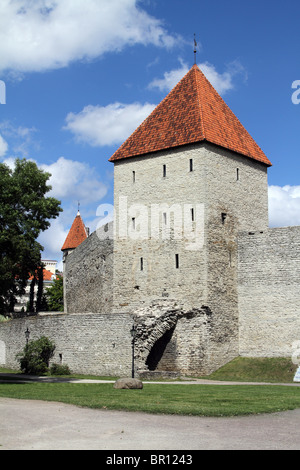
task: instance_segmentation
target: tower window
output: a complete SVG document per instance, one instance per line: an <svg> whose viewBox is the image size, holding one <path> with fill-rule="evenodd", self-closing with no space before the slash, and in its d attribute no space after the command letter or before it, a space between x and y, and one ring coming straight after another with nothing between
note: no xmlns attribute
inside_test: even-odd
<svg viewBox="0 0 300 470"><path fill-rule="evenodd" d="M191 220L194 221L194 208L191 208Z"/></svg>
<svg viewBox="0 0 300 470"><path fill-rule="evenodd" d="M236 171L236 178L238 182L239 180L239 168L237 168Z"/></svg>
<svg viewBox="0 0 300 470"><path fill-rule="evenodd" d="M179 254L175 254L175 266L177 270L179 267Z"/></svg>
<svg viewBox="0 0 300 470"><path fill-rule="evenodd" d="M221 218L223 226L224 225L227 215L226 213L221 213Z"/></svg>
<svg viewBox="0 0 300 470"><path fill-rule="evenodd" d="M134 170L132 173L133 181L134 184L136 180L136 175Z"/></svg>
<svg viewBox="0 0 300 470"><path fill-rule="evenodd" d="M132 218L132 227L134 231L136 226L135 222L135 218Z"/></svg>
<svg viewBox="0 0 300 470"><path fill-rule="evenodd" d="M165 212L163 213L163 217L164 225L168 224L167 223L167 213Z"/></svg>
<svg viewBox="0 0 300 470"><path fill-rule="evenodd" d="M164 163L163 168L163 177L166 177L166 166Z"/></svg>
<svg viewBox="0 0 300 470"><path fill-rule="evenodd" d="M189 169L191 173L193 170L193 159L190 159L189 162Z"/></svg>
<svg viewBox="0 0 300 470"><path fill-rule="evenodd" d="M144 265L143 258L140 258L140 270L143 271Z"/></svg>

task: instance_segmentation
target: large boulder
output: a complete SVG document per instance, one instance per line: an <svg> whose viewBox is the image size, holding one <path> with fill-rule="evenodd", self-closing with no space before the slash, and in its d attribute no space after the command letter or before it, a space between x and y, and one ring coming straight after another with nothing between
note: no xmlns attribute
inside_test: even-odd
<svg viewBox="0 0 300 470"><path fill-rule="evenodd" d="M113 388L118 389L141 389L143 388L143 384L140 380L133 378L120 378L122 379L118 379L114 384Z"/></svg>

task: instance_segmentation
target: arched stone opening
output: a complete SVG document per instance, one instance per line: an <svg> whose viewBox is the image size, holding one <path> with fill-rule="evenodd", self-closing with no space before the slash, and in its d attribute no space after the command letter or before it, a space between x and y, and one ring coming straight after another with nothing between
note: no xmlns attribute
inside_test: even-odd
<svg viewBox="0 0 300 470"><path fill-rule="evenodd" d="M200 333L199 327L208 324L204 328L210 330L210 319L211 313L209 307L203 306L198 309L195 308L188 311L184 311L179 307L170 303L161 305L158 302L137 311L134 317L134 321L136 329L135 344L135 362L137 373L142 374L149 372L170 372L178 373L187 368L183 363L183 358L187 353L187 349L194 349L179 339L184 335L182 331L182 322L190 320L192 323L198 319L197 330Z"/></svg>
<svg viewBox="0 0 300 470"><path fill-rule="evenodd" d="M162 370L174 370L175 362L175 350L174 343L172 346L171 340L176 326L166 331L154 344L146 360L146 365L149 371Z"/></svg>

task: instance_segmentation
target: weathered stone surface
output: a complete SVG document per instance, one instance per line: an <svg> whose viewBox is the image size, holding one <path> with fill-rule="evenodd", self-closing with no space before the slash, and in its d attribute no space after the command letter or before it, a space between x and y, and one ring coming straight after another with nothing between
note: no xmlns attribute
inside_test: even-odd
<svg viewBox="0 0 300 470"><path fill-rule="evenodd" d="M67 364L73 373L125 377L130 375L132 366L132 348L130 330L132 326L132 316L124 314L92 313L88 314L79 313L77 314L47 314L4 322L0 323L0 366L18 369L19 364L16 360L16 354L23 350L26 343L25 332L28 326L30 333L30 339L35 340L44 335L56 344L53 362Z"/></svg>
<svg viewBox="0 0 300 470"><path fill-rule="evenodd" d="M112 303L112 291L111 287L113 275L113 254L112 223L107 225L109 231L105 232L104 228L100 228L82 243L73 251L65 257L64 268L64 293L65 313L101 313L99 312L111 313ZM106 239L107 236L111 237Z"/></svg>
<svg viewBox="0 0 300 470"><path fill-rule="evenodd" d="M238 276L239 320L240 324L239 333L239 352L241 356L281 357L291 357L293 350L293 342L300 340L300 291L299 287L300 269L300 226L293 227L271 228L265 231L245 232L239 234L238 243L239 265Z"/></svg>
<svg viewBox="0 0 300 470"><path fill-rule="evenodd" d="M114 385L113 388L118 389L141 389L143 388L143 384L139 379L131 378L122 378L118 380L117 380Z"/></svg>

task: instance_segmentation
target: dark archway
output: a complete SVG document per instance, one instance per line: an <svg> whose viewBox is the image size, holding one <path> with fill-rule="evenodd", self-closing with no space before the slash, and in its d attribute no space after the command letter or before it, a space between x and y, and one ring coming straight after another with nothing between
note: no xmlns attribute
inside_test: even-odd
<svg viewBox="0 0 300 470"><path fill-rule="evenodd" d="M150 371L153 371L159 369L159 364L162 360L165 353L168 353L169 359L164 360L164 365L163 369L168 370L169 368L167 364L174 364L175 354L174 347L172 348L170 343L172 338L173 333L175 329L175 325L174 327L168 330L156 341L151 350L148 356L146 361L146 365Z"/></svg>

